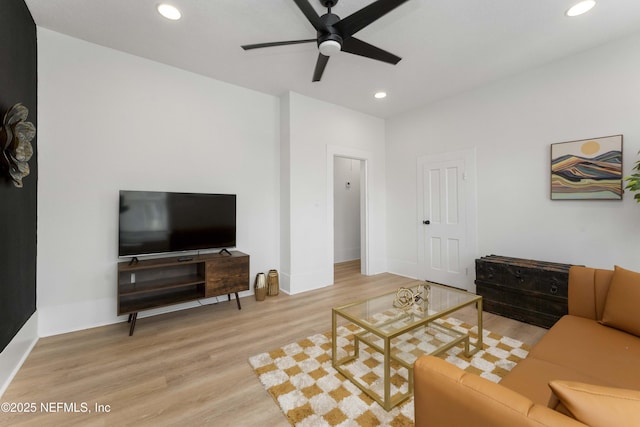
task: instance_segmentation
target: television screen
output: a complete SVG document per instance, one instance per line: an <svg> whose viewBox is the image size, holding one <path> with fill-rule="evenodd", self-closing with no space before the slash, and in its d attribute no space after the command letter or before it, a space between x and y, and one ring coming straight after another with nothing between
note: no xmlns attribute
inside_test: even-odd
<svg viewBox="0 0 640 427"><path fill-rule="evenodd" d="M236 195L137 191L120 191L119 204L119 256L128 256L216 248L231 248L236 246Z"/></svg>

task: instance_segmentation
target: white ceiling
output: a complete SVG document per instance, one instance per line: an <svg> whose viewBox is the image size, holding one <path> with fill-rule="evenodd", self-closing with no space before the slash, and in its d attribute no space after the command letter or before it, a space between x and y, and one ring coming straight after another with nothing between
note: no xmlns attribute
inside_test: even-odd
<svg viewBox="0 0 640 427"><path fill-rule="evenodd" d="M263 42L315 38L315 31L292 0L165 0L181 9L184 18L178 21L165 20L155 10L160 0L25 0L38 26L244 87L278 96L290 90L376 116L386 118L539 65L597 46L640 30L640 0L600 0L591 12L578 18L567 18L563 13L578 0L410 0L358 33L357 37L403 58L396 66L341 52L331 58L320 83L311 83L318 47L313 43L244 51L240 45ZM340 0L332 12L343 18L369 4L374 0ZM390 95L384 100L373 99L373 92L384 89ZM318 0L309 0L321 16L325 11Z"/></svg>

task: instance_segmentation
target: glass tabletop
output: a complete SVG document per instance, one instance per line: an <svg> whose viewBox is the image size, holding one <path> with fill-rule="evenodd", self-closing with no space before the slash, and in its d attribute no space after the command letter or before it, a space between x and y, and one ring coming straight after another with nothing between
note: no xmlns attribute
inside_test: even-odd
<svg viewBox="0 0 640 427"><path fill-rule="evenodd" d="M408 287L375 297L334 308L341 316L374 332L381 336L390 337L396 336L414 328L418 325L427 323L434 319L439 318L481 299L478 295L461 290L428 282L416 281Z"/></svg>

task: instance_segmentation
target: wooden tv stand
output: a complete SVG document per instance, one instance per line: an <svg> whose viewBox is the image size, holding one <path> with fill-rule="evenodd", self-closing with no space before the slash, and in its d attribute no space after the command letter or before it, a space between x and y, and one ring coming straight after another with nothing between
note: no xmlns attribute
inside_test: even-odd
<svg viewBox="0 0 640 427"><path fill-rule="evenodd" d="M127 261L118 263L118 315L129 314L130 331L129 336L133 335L138 313L140 311L228 294L227 295L230 302L231 293L235 293L238 309L242 309L237 292L249 290L249 274L250 256L238 251L225 252L190 256L170 257L144 260L133 263Z"/></svg>

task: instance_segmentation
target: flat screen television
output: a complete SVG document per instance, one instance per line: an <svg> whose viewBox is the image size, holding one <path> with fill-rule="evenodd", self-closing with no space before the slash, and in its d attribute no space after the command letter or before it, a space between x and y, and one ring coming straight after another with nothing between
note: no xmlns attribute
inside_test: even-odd
<svg viewBox="0 0 640 427"><path fill-rule="evenodd" d="M236 194L210 194L142 191L121 191L119 195L119 257L173 252L236 247Z"/></svg>

